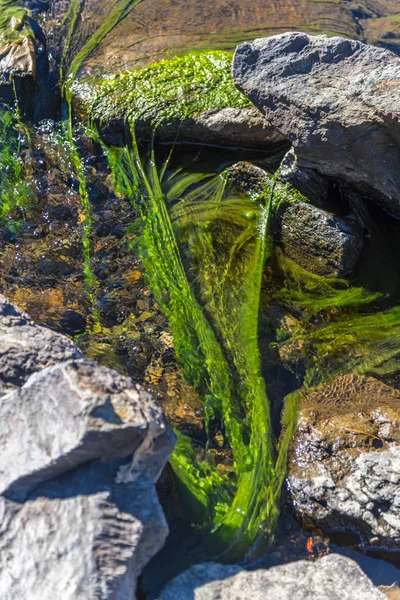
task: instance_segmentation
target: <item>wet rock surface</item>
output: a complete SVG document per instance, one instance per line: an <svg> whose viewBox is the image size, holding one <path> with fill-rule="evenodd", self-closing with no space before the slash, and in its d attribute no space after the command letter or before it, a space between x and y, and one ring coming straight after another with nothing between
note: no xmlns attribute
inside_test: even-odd
<svg viewBox="0 0 400 600"><path fill-rule="evenodd" d="M24 314L1 297L0 327L6 332L1 341L11 350L8 363L6 347L0 367L1 379L6 382L10 379L10 360L21 355L22 368L18 378L11 377L15 390L1 396L3 430L0 434L2 451L0 511L2 515L0 531L0 586L5 600L20 598L31 600L59 597L87 600L91 598L135 598L136 580L142 569L165 542L168 528L158 500L155 484L174 446L174 436L161 410L151 396L129 379L82 357L80 351L63 336L34 325Z"/></svg>
<svg viewBox="0 0 400 600"><path fill-rule="evenodd" d="M292 142L294 150L286 164L286 178L312 199L326 192L328 181L334 179L345 182L362 194L372 197L391 214L400 216L399 178L400 142L399 116L400 110L400 89L397 83L400 78L400 59L389 51L365 45L357 41L321 36L311 37L304 33L294 32L242 44L236 51L233 69L233 77L236 85L264 114L268 121ZM310 186L298 175L304 172L323 177L321 187Z"/></svg>
<svg viewBox="0 0 400 600"><path fill-rule="evenodd" d="M231 50L242 41L298 28L312 28L313 32L328 32L351 37L359 36L366 41L395 48L399 42L399 36L394 25L398 7L397 0L353 0L346 2L325 3L308 0L293 0L289 3L283 3L276 0L251 0L245 6L237 0L205 0L200 4L192 0L178 0L165 2L161 0L141 0L133 9L100 44L85 62L81 74L99 75L106 72L141 66L188 49L221 48ZM96 29L105 22L117 4L116 0L92 0L82 5L71 47L70 57L75 55ZM68 23L63 21L70 3L63 0L53 0L44 20L43 28L51 42L50 48L53 54L62 53Z"/></svg>
<svg viewBox="0 0 400 600"><path fill-rule="evenodd" d="M157 131L158 138L165 143L174 141L229 146L239 146L247 148L266 150L277 148L287 145L287 139L268 123L260 112L251 108L241 109L228 107L220 110L215 109L202 112L181 123L161 125Z"/></svg>
<svg viewBox="0 0 400 600"><path fill-rule="evenodd" d="M356 563L349 559L332 553L316 562L300 561L264 570L244 571L235 566L226 566L214 563L206 563L194 566L171 582L160 595L160 600L186 600L191 597L200 600L246 600L250 598L255 600L269 598L278 600L306 600L310 598L316 600L382 600L386 598L363 573Z"/></svg>
<svg viewBox="0 0 400 600"><path fill-rule="evenodd" d="M304 394L302 399L298 431L292 443L289 464L289 484L295 511L298 517L327 531L347 529L356 532L364 545L394 548L400 548L400 526L398 496L399 484L400 436L399 432L400 414L400 392L368 376L347 375L338 378L329 384Z"/></svg>
<svg viewBox="0 0 400 600"><path fill-rule="evenodd" d="M276 212L273 227L275 242L280 244L285 255L310 272L325 276L343 276L354 270L363 248L363 232L354 215L347 217L337 216L307 202L302 201L301 197L292 187L272 178L266 171L250 163L242 162L230 167L228 174L229 185L241 192L254 197L261 196L266 193L271 193Z"/></svg>
<svg viewBox="0 0 400 600"><path fill-rule="evenodd" d="M329 276L343 276L353 271L363 248L363 238L361 228L354 219L336 216L312 205L307 203L300 202L288 207L282 215L280 234L281 243L284 253L298 264L309 271L318 275Z"/></svg>

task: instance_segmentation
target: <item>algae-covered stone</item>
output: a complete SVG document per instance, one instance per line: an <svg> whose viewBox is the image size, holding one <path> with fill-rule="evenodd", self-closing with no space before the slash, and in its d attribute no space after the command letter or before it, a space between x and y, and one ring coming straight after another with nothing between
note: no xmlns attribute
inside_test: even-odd
<svg viewBox="0 0 400 600"><path fill-rule="evenodd" d="M245 162L241 162L232 166L228 171L228 183L239 191L255 197L265 194L272 199L272 205L275 215L272 234L276 242L280 244L285 254L309 272L324 276L342 276L353 271L363 247L362 229L354 218L336 216L309 203L305 197L289 184L280 181L259 167Z"/></svg>
<svg viewBox="0 0 400 600"><path fill-rule="evenodd" d="M277 132L234 86L231 77L232 54L220 51L207 51L188 54L164 60L142 69L119 73L99 80L78 81L71 86L75 111L79 116L89 118L97 123L106 137L112 139L122 132L127 123L135 127L137 133L149 135L154 128L162 141L180 141L260 148L285 143L285 138Z"/></svg>

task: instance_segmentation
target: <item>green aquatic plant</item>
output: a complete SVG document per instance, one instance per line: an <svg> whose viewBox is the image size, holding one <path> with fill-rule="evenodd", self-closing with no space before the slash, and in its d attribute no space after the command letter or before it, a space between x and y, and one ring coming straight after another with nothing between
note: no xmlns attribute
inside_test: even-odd
<svg viewBox="0 0 400 600"><path fill-rule="evenodd" d="M198 113L210 109L221 109L227 107L245 108L251 106L249 100L234 86L231 76L232 53L222 51L190 52L191 53L166 59L144 68L116 74L93 83L96 92L91 109L91 117L100 123L116 117L138 122L143 121L155 127L163 121L177 119L181 121Z"/></svg>
<svg viewBox="0 0 400 600"><path fill-rule="evenodd" d="M28 37L34 37L32 30L29 23L28 14L23 2L19 0L0 0L0 44L6 44L18 41Z"/></svg>
<svg viewBox="0 0 400 600"><path fill-rule="evenodd" d="M321 384L337 376L349 373L364 374L374 374L378 376L386 376L399 371L400 367L400 306L388 310L367 314L354 314L350 316L342 315L333 322L305 333L301 334L306 344L306 374L304 384L307 387Z"/></svg>
<svg viewBox="0 0 400 600"><path fill-rule="evenodd" d="M28 203L30 190L25 178L22 163L20 157L20 136L16 128L18 121L16 113L8 109L0 109L0 223L7 225L8 228L14 229L18 226L21 210L25 209ZM15 214L18 209L19 215Z"/></svg>
<svg viewBox="0 0 400 600"><path fill-rule="evenodd" d="M400 347L400 310L398 306L385 310L379 309L379 303L386 300L379 292L370 292L363 288L351 286L347 281L340 279L326 278L309 273L276 250L276 265L284 277L283 283L274 296L290 308L301 312L303 319L293 336L289 336L281 346L293 345L293 342L301 342L304 346L301 357L306 369L303 385L307 387L323 384L334 377L348 373L387 375L399 371ZM324 314L332 309L334 313L329 315L328 320L324 319Z"/></svg>
<svg viewBox="0 0 400 600"><path fill-rule="evenodd" d="M153 152L147 168L142 163L134 140L132 149L104 146L112 172L116 189L130 198L141 215L142 229L140 247L149 285L168 318L174 337L174 347L186 377L203 396L206 430L213 421L222 420L224 435L232 452L234 477L223 473L205 459L196 458L189 440L181 435L171 463L179 478L208 516L208 525L213 531L210 542L214 551L239 553L247 549L260 533L271 534L277 517L280 493L286 467L286 455L295 424L293 399L288 402L284 416L285 432L277 453L271 426L269 405L261 369L258 342L258 309L262 276L269 249L267 232L270 214L270 195L255 200L232 197L226 194L226 177L220 175L206 180L196 174L168 173L166 165L161 171L157 169Z"/></svg>
<svg viewBox="0 0 400 600"><path fill-rule="evenodd" d="M370 292L363 288L351 286L347 280L320 276L306 270L284 255L277 247L275 253L275 264L277 269L283 277L283 282L275 296L289 307L298 308L306 311L310 317L321 311L332 307L343 308L358 307L378 301L383 296L378 292Z"/></svg>

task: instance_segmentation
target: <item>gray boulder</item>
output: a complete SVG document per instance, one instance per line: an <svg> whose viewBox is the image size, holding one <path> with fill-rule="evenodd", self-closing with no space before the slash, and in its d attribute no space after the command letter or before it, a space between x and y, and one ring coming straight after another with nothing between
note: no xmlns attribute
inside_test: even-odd
<svg viewBox="0 0 400 600"><path fill-rule="evenodd" d="M78 359L84 357L79 349L66 337L46 328L34 324L28 316L9 302L0 293L0 395L23 385L31 374L51 365L72 359Z"/></svg>
<svg viewBox="0 0 400 600"><path fill-rule="evenodd" d="M118 465L95 461L39 487L28 501L22 504L0 497L0 586L2 600L93 600L97 599L134 600L136 596L136 580L144 566L163 545L168 532L168 528L157 497L151 477L143 471L135 481L123 485L115 482L118 472Z"/></svg>
<svg viewBox="0 0 400 600"><path fill-rule="evenodd" d="M390 213L400 217L400 88L400 59L390 51L338 37L310 36L304 33L293 32L242 44L236 50L233 68L233 78L236 85L264 114L268 121L274 126L293 144L294 152L287 159L284 172L286 179L311 198L326 194L326 187L330 179L344 181L360 193L371 197Z"/></svg>
<svg viewBox="0 0 400 600"><path fill-rule="evenodd" d="M175 437L160 408L152 397L129 379L92 361L85 360L75 346L66 338L32 323L26 315L0 296L0 398L0 446L2 459L0 466L0 588L3 600L50 600L55 597L70 600L133 600L136 596L136 580L142 569L164 544L168 529L154 486L174 447Z"/></svg>
<svg viewBox="0 0 400 600"><path fill-rule="evenodd" d="M245 571L235 566L228 566L212 563L196 565L168 584L158 599L161 600L276 600L385 600L385 596L376 588L354 561L339 555L331 554L315 562L301 561L271 568L267 570Z"/></svg>
<svg viewBox="0 0 400 600"><path fill-rule="evenodd" d="M156 480L165 461L155 462L152 449L162 445L164 452L168 456L173 447L173 437L161 409L154 402L151 396L133 384L131 380L90 361L81 360L62 363L32 375L23 387L2 397L0 408L0 451L2 458L0 469L0 494L25 496L37 484L61 474L95 458L110 460L134 454L136 462L140 461L140 468L146 468Z"/></svg>

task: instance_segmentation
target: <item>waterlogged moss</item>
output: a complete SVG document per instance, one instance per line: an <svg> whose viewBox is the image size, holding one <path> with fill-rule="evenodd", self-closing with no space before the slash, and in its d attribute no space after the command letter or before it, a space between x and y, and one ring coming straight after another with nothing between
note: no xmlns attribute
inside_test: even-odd
<svg viewBox="0 0 400 600"><path fill-rule="evenodd" d="M26 10L22 1L16 0L0 0L0 45L16 42L27 37L33 37L33 33L29 23L27 10Z"/></svg>
<svg viewBox="0 0 400 600"><path fill-rule="evenodd" d="M182 121L208 109L221 109L227 107L245 108L252 106L247 98L236 89L231 78L232 53L219 51L195 52L164 60L139 70L116 74L101 81L91 111L92 117L101 123L111 119L124 117L131 122L145 121L155 127L165 121L176 119Z"/></svg>

